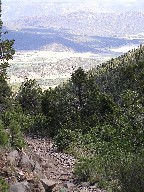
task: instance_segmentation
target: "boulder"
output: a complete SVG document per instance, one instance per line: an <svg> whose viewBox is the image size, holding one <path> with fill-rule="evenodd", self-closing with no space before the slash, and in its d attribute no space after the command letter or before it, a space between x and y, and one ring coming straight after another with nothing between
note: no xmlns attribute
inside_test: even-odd
<svg viewBox="0 0 144 192"><path fill-rule="evenodd" d="M56 186L56 182L52 180L44 179L42 179L40 180L42 184L46 191L47 192L51 192L54 187Z"/></svg>
<svg viewBox="0 0 144 192"><path fill-rule="evenodd" d="M11 152L10 151L9 156L11 156L17 158L19 157L19 152L16 150L15 150Z"/></svg>
<svg viewBox="0 0 144 192"><path fill-rule="evenodd" d="M7 158L7 163L10 165L17 165L17 161L16 161L15 157L8 155Z"/></svg>
<svg viewBox="0 0 144 192"><path fill-rule="evenodd" d="M36 160L34 168L36 172L37 171L42 171L42 168L38 162Z"/></svg>
<svg viewBox="0 0 144 192"><path fill-rule="evenodd" d="M47 179L46 175L41 171L34 171L33 174L35 178L36 176L39 180L42 179Z"/></svg>
<svg viewBox="0 0 144 192"><path fill-rule="evenodd" d="M42 183L40 182L38 183L38 187L40 191L41 192L45 192L45 189Z"/></svg>
<svg viewBox="0 0 144 192"><path fill-rule="evenodd" d="M30 192L28 185L28 182L18 182L20 183L16 183L10 186L10 192Z"/></svg>
<svg viewBox="0 0 144 192"><path fill-rule="evenodd" d="M74 183L70 182L66 182L64 185L65 188L69 189L75 186Z"/></svg>
<svg viewBox="0 0 144 192"><path fill-rule="evenodd" d="M21 162L20 163L23 168L25 168L30 171L33 171L35 167L35 162L29 158L30 157L26 154L23 154L21 160Z"/></svg>
<svg viewBox="0 0 144 192"><path fill-rule="evenodd" d="M41 165L43 169L46 169L50 167L50 164L47 162L43 162Z"/></svg>
<svg viewBox="0 0 144 192"><path fill-rule="evenodd" d="M18 162L19 157L20 159L19 154L17 150L15 150L11 152L7 155L7 160L8 164L12 165L16 165L15 166L19 163Z"/></svg>

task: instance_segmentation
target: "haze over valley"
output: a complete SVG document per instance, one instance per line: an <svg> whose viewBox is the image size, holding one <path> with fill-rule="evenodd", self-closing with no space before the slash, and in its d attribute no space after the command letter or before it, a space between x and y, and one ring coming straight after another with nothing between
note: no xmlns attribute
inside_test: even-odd
<svg viewBox="0 0 144 192"><path fill-rule="evenodd" d="M47 87L56 85L69 77L73 70L80 66L87 70L103 62L112 57L115 57L143 43L144 39L144 2L137 0L122 1L100 0L96 1L92 0L88 2L74 0L68 1L56 1L34 0L30 1L22 0L13 0L15 1L5 0L3 3L3 12L2 17L4 26L3 31L8 30L9 33L4 38L15 39L15 44L16 54L9 70L10 82L15 85L23 80L25 76L37 79L40 84Z"/></svg>

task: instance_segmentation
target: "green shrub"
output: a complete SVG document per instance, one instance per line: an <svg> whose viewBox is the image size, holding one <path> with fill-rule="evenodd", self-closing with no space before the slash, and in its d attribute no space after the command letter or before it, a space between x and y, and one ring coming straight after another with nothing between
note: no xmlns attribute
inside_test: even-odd
<svg viewBox="0 0 144 192"><path fill-rule="evenodd" d="M92 146L88 145L87 148L88 152L86 156L82 156L79 160L75 167L75 171L74 172L77 177L83 181L93 182L99 184L99 187L103 187L104 188L109 192L143 192L144 190L144 156L143 152L138 151L140 152L135 153L125 151L118 146L114 145L107 145L107 143L104 143L100 142L102 143L93 144L93 150ZM91 150L92 149L94 154L90 154L89 150ZM86 147L85 145L84 149L85 151Z"/></svg>
<svg viewBox="0 0 144 192"><path fill-rule="evenodd" d="M0 178L0 192L8 192L9 190L9 185L8 184L4 179Z"/></svg>
<svg viewBox="0 0 144 192"><path fill-rule="evenodd" d="M123 192L143 192L144 190L144 155L139 153L135 154L130 154L125 156L121 162L120 159L115 162L114 167L115 173L114 171L112 177L118 181L118 186L119 186L116 191Z"/></svg>
<svg viewBox="0 0 144 192"><path fill-rule="evenodd" d="M30 133L39 135L40 136L49 136L50 132L49 131L49 127L47 121L48 123L48 121L45 115L44 115L40 113L41 114L36 115L32 117L33 121L33 124L32 124L30 129L29 130Z"/></svg>
<svg viewBox="0 0 144 192"><path fill-rule="evenodd" d="M9 137L4 128L4 125L1 119L0 122L0 145L6 145L8 143Z"/></svg>
<svg viewBox="0 0 144 192"><path fill-rule="evenodd" d="M8 111L3 115L3 119L7 127L8 126L9 126L11 122L15 121L16 122L19 124L20 131L24 132L25 133L29 133L43 135L48 134L48 128L47 119L44 115L40 113L40 114L33 115L29 114L24 114L22 110L18 105L16 108L17 109L10 110L12 111Z"/></svg>
<svg viewBox="0 0 144 192"><path fill-rule="evenodd" d="M21 126L20 125L17 121L13 120L11 120L9 127L11 136L10 141L12 146L17 147L15 148L21 149L23 148L25 144L24 141L21 130Z"/></svg>
<svg viewBox="0 0 144 192"><path fill-rule="evenodd" d="M26 114L24 114L21 108L17 106L17 108L10 111L8 111L3 115L3 119L5 123L6 126L9 126L10 122L14 120L19 123L21 127L21 131L25 132L29 132L34 123L34 119L32 115Z"/></svg>
<svg viewBox="0 0 144 192"><path fill-rule="evenodd" d="M56 146L57 146L59 150L63 151L64 149L68 149L70 145L73 141L77 140L78 134L78 132L77 131L73 131L68 129L62 129L58 132L57 137L56 135L54 139Z"/></svg>
<svg viewBox="0 0 144 192"><path fill-rule="evenodd" d="M41 104L42 90L38 84L37 83L35 79L34 80L26 78L24 82L22 82L22 83L17 94L16 99L18 101L22 108L24 113L29 114L37 114L41 112Z"/></svg>
<svg viewBox="0 0 144 192"><path fill-rule="evenodd" d="M104 171L102 165L100 161L99 156L96 157L87 157L79 159L79 162L76 164L74 173L75 173L76 177L77 175L79 179L83 181L87 181L91 183L102 183L103 177L102 179Z"/></svg>

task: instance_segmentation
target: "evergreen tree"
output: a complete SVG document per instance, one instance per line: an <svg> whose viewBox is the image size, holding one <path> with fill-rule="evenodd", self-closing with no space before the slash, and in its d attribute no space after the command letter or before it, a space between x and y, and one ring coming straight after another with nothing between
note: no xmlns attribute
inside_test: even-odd
<svg viewBox="0 0 144 192"><path fill-rule="evenodd" d="M72 74L71 79L74 87L74 91L77 97L78 103L77 105L79 105L76 107L81 108L82 108L84 104L84 86L86 82L86 74L82 68L80 67Z"/></svg>
<svg viewBox="0 0 144 192"><path fill-rule="evenodd" d="M42 90L36 82L36 80L34 80L30 79L30 80L26 78L26 79L22 84L16 98L25 113L34 114L40 113L41 111L41 104Z"/></svg>
<svg viewBox="0 0 144 192"><path fill-rule="evenodd" d="M0 145L6 145L8 142L8 134L7 134L5 129L4 126L4 125L1 119L0 120Z"/></svg>
<svg viewBox="0 0 144 192"><path fill-rule="evenodd" d="M0 3L0 112L1 114L8 105L9 103L9 97L11 96L11 92L10 88L7 83L7 69L9 66L8 61L13 58L13 55L15 52L13 48L14 40L3 40L3 35L6 33L2 31L2 23L3 25L1 18L1 1Z"/></svg>

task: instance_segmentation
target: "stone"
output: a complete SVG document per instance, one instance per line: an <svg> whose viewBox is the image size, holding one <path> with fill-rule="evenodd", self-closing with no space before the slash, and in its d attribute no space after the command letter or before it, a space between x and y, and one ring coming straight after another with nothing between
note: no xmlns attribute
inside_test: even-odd
<svg viewBox="0 0 144 192"><path fill-rule="evenodd" d="M41 163L42 168L45 169L49 168L50 166L50 164L46 162L45 161L42 165Z"/></svg>
<svg viewBox="0 0 144 192"><path fill-rule="evenodd" d="M24 176L24 174L22 170L21 170L17 173L21 176Z"/></svg>
<svg viewBox="0 0 144 192"><path fill-rule="evenodd" d="M81 183L82 187L88 187L89 185L89 183L87 182L83 182Z"/></svg>
<svg viewBox="0 0 144 192"><path fill-rule="evenodd" d="M16 161L15 157L8 155L7 157L7 161L9 165L16 165Z"/></svg>
<svg viewBox="0 0 144 192"><path fill-rule="evenodd" d="M19 154L17 150L15 150L11 152L10 151L9 156L16 157L14 158L19 157Z"/></svg>
<svg viewBox="0 0 144 192"><path fill-rule="evenodd" d="M45 189L42 183L40 182L38 183L38 187L40 191L41 192L45 192Z"/></svg>
<svg viewBox="0 0 144 192"><path fill-rule="evenodd" d="M25 154L23 154L22 157L21 161L21 165L23 168L27 168L31 170L32 172L34 170L35 166L35 162L29 158L29 156Z"/></svg>
<svg viewBox="0 0 144 192"><path fill-rule="evenodd" d="M47 179L46 175L41 171L37 171L36 173L34 170L33 175L38 178L40 179L38 180L43 179Z"/></svg>
<svg viewBox="0 0 144 192"><path fill-rule="evenodd" d="M18 182L20 183L15 183L15 184L10 186L10 192L30 192L28 185L28 182Z"/></svg>
<svg viewBox="0 0 144 192"><path fill-rule="evenodd" d="M80 192L88 192L90 191L86 188L82 189L81 188Z"/></svg>
<svg viewBox="0 0 144 192"><path fill-rule="evenodd" d="M51 192L54 187L56 186L56 182L52 180L44 179L42 179L40 180L42 184L46 191L47 192Z"/></svg>
<svg viewBox="0 0 144 192"><path fill-rule="evenodd" d="M37 172L37 170L41 171L42 169L42 168L38 162L36 160L34 168Z"/></svg>
<svg viewBox="0 0 144 192"><path fill-rule="evenodd" d="M62 188L61 190L60 188L60 192L67 192L67 189L66 188Z"/></svg>
<svg viewBox="0 0 144 192"><path fill-rule="evenodd" d="M39 162L40 163L44 161L45 160L41 157L40 156L40 155L36 153L34 154L33 155L33 160Z"/></svg>
<svg viewBox="0 0 144 192"><path fill-rule="evenodd" d="M13 165L15 165L16 166L18 162L17 160L20 158L19 155L18 151L16 150L15 150L11 152L7 155L7 160L8 164Z"/></svg>
<svg viewBox="0 0 144 192"><path fill-rule="evenodd" d="M97 188L97 192L102 192L102 190L98 189ZM104 191L103 190L103 192L104 192ZM106 191L105 190L105 192L106 192Z"/></svg>
<svg viewBox="0 0 144 192"><path fill-rule="evenodd" d="M74 183L68 182L64 184L64 187L68 189L69 189L75 186Z"/></svg>
<svg viewBox="0 0 144 192"><path fill-rule="evenodd" d="M89 186L90 189L97 189L98 187L98 185L96 184L92 185L94 186Z"/></svg>

